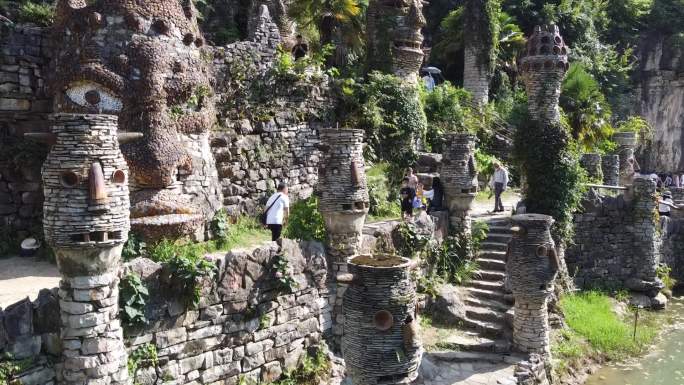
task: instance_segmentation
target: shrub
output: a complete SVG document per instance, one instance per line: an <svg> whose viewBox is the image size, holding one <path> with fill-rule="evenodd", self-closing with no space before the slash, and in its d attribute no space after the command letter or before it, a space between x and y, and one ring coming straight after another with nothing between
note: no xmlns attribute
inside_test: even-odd
<svg viewBox="0 0 684 385"><path fill-rule="evenodd" d="M145 256L146 250L146 244L136 233L129 232L127 241L124 245L122 252L122 257L124 261L129 261L136 258Z"/></svg>
<svg viewBox="0 0 684 385"><path fill-rule="evenodd" d="M391 198L395 194L391 194L387 173L387 163L380 163L371 167L366 174L369 197L369 221L375 221L390 218L399 218L401 214L400 210L400 206L397 200Z"/></svg>
<svg viewBox="0 0 684 385"><path fill-rule="evenodd" d="M147 300L149 296L149 291L142 281L139 275L133 273L129 273L121 279L119 286L120 289L119 300L120 313L124 326L135 326L148 323L145 313L145 308Z"/></svg>
<svg viewBox="0 0 684 385"><path fill-rule="evenodd" d="M318 346L316 353L312 355L309 354L302 356L298 367L292 371L285 372L279 380L273 383L275 385L316 385L324 383L330 378L332 366L329 358L324 348Z"/></svg>
<svg viewBox="0 0 684 385"><path fill-rule="evenodd" d="M479 268L478 264L472 257L479 249L481 242L487 237L488 225L484 222L475 222L472 233L455 236L449 236L440 244L433 248L427 256L427 262L433 269L432 274L447 282L457 284L464 284L476 277L476 273Z"/></svg>
<svg viewBox="0 0 684 385"><path fill-rule="evenodd" d="M147 343L137 348L129 355L127 363L128 371L130 377L135 381L135 376L139 367L156 367L158 364L158 353L155 344Z"/></svg>
<svg viewBox="0 0 684 385"><path fill-rule="evenodd" d="M42 26L49 26L53 24L54 20L54 15L55 9L53 5L47 4L35 3L31 1L24 1L20 6L17 18L19 22L32 23Z"/></svg>
<svg viewBox="0 0 684 385"><path fill-rule="evenodd" d="M286 226L284 230L284 236L288 238L303 240L314 240L324 242L326 238L326 233L324 220L318 209L318 197L312 196L306 199L300 200L291 205L289 218Z"/></svg>
<svg viewBox="0 0 684 385"><path fill-rule="evenodd" d="M426 142L432 152L442 153L444 144L442 135L446 132L466 132L477 133L479 126L470 124L473 120L471 117L474 113L469 106L471 102L471 96L469 92L461 88L454 87L450 83L446 82L434 88L431 92L421 92L423 106L428 124Z"/></svg>
<svg viewBox="0 0 684 385"><path fill-rule="evenodd" d="M177 294L182 303L189 307L194 308L198 308L201 298L201 288L202 280L211 278L214 274L217 266L203 258L197 259L185 256L177 255L173 255L166 266L170 275L173 293Z"/></svg>

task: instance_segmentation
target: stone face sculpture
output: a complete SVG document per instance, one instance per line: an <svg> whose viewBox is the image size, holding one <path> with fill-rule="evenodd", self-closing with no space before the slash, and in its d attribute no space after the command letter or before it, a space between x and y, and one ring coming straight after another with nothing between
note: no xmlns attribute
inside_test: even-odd
<svg viewBox="0 0 684 385"><path fill-rule="evenodd" d="M418 335L418 322L416 318L416 291L410 275L412 263L408 259L394 256L377 256L373 257L365 255L349 259L348 266L352 282L344 294L344 329L348 331L342 339L342 351L348 371L355 385L396 384L411 383L416 378L423 351Z"/></svg>
<svg viewBox="0 0 684 385"><path fill-rule="evenodd" d="M528 97L528 107L530 118L542 123L557 123L561 119L558 104L562 80L569 67L568 60L568 49L561 36L558 27L554 25L536 26L534 32L528 39L525 56L521 60L520 72L525 85Z"/></svg>
<svg viewBox="0 0 684 385"><path fill-rule="evenodd" d="M612 140L617 143L618 147L617 153L619 156L619 182L621 186L627 186L632 185L635 174L639 170L639 166L634 155L637 142L637 136L635 132L618 132L613 134Z"/></svg>
<svg viewBox="0 0 684 385"><path fill-rule="evenodd" d="M54 97L54 111L84 113L105 113L118 115L120 131L144 132L144 140L122 146L122 150L131 170L131 217L134 230L147 238L176 237L201 232L205 218L210 218L220 206L221 197L214 161L209 149L208 131L215 123L214 92L210 83L209 59L203 50L204 41L197 25L195 11L190 1L147 0L134 2L122 0L99 0L86 5L85 1L61 0L57 3L54 31L55 48L53 76L48 81Z"/></svg>
<svg viewBox="0 0 684 385"><path fill-rule="evenodd" d="M64 384L103 383L124 385L128 383L127 361L121 326L118 317L118 273L122 248L129 231L128 169L117 140L117 117L110 115L57 114L53 117L52 138L54 143L43 166L44 206L44 228L46 241L53 247L62 278L59 293L62 323L61 332L64 359L62 376Z"/></svg>
<svg viewBox="0 0 684 385"><path fill-rule="evenodd" d="M367 9L368 55L370 69L388 72L411 81L417 80L417 76L423 62L424 54L422 48L423 37L421 30L426 25L426 20L422 12L423 4L422 0L371 0Z"/></svg>
<svg viewBox="0 0 684 385"><path fill-rule="evenodd" d="M470 223L469 212L477 191L477 173L474 155L476 136L471 134L463 133L449 133L445 135L446 143L440 173L445 192L445 196L449 210L449 225L456 232L470 232Z"/></svg>
<svg viewBox="0 0 684 385"><path fill-rule="evenodd" d="M536 214L513 215L513 235L509 245L506 270L509 281L515 300L513 341L516 348L521 351L531 353L550 354L549 345L549 332L547 302L548 298L553 291L553 282L559 270L560 264L550 232L550 228L554 221L551 216Z"/></svg>

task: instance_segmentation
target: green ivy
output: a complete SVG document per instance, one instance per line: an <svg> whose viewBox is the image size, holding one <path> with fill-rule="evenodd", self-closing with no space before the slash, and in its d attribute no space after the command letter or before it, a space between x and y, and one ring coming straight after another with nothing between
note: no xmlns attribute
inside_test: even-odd
<svg viewBox="0 0 684 385"><path fill-rule="evenodd" d="M283 288L288 292L292 293L300 285L293 279L291 269L287 257L283 255L278 255L274 263L275 277Z"/></svg>
<svg viewBox="0 0 684 385"><path fill-rule="evenodd" d="M121 279L119 286L119 299L120 315L124 326L133 326L144 325L148 323L145 313L145 307L149 296L149 292L143 281L141 280L140 276L134 273L129 273Z"/></svg>
<svg viewBox="0 0 684 385"><path fill-rule="evenodd" d="M165 267L167 268L170 274L172 286L172 290L178 295L182 303L191 308L198 308L201 298L202 281L213 277L217 268L215 264L203 258L194 258L175 254L169 259Z"/></svg>
<svg viewBox="0 0 684 385"><path fill-rule="evenodd" d="M411 222L401 222L392 232L392 237L394 245L398 254L406 258L412 259L421 255L427 250L432 236L431 234L421 234L417 232L416 225Z"/></svg>
<svg viewBox="0 0 684 385"><path fill-rule="evenodd" d="M132 232L129 232L127 241L124 245L122 252L122 257L124 261L129 261L136 258L145 256L147 244L136 234Z"/></svg>
<svg viewBox="0 0 684 385"><path fill-rule="evenodd" d="M12 354L6 353L0 356L0 383L10 385L21 385L20 381L13 378L13 377L26 371L34 364L34 358L29 358L21 360L14 360Z"/></svg>
<svg viewBox="0 0 684 385"><path fill-rule="evenodd" d="M138 369L141 367L156 367L159 363L156 345L149 343L142 345L129 354L127 364L129 376L134 380Z"/></svg>

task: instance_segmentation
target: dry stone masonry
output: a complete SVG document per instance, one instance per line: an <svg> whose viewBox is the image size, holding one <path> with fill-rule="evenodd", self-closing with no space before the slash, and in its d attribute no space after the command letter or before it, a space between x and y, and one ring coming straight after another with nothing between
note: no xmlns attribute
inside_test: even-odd
<svg viewBox="0 0 684 385"><path fill-rule="evenodd" d="M512 292L515 298L513 341L515 348L525 353L538 353L546 356L550 355L550 349L547 301L553 290L553 283L560 266L550 231L550 227L554 221L552 217L538 214L524 214L513 216L513 236L508 247L506 270Z"/></svg>
<svg viewBox="0 0 684 385"><path fill-rule="evenodd" d="M534 32L528 39L526 49L526 54L521 60L521 73L528 97L528 109L531 118L541 123L558 123L560 118L558 103L561 82L569 66L568 61L568 50L560 34L557 26L553 25L536 26Z"/></svg>
<svg viewBox="0 0 684 385"><path fill-rule="evenodd" d="M446 138L446 144L441 164L440 175L445 191L445 197L449 211L449 225L455 233L470 233L470 219L469 214L477 189L477 173L474 155L476 139L475 135L462 133L447 133Z"/></svg>
<svg viewBox="0 0 684 385"><path fill-rule="evenodd" d="M597 182L602 183L604 178L603 175L601 159L601 155L597 153L586 153L581 155L580 162L581 166L586 170L589 178L593 181Z"/></svg>
<svg viewBox="0 0 684 385"><path fill-rule="evenodd" d="M349 259L348 269L352 277L351 284L344 294L344 329L348 331L342 339L342 352L345 359L346 369L355 385L407 384L416 379L423 351L419 338L418 322L416 311L416 298L415 285L410 276L412 262L405 258L378 255L373 257L365 255Z"/></svg>
<svg viewBox="0 0 684 385"><path fill-rule="evenodd" d="M603 184L610 186L619 186L620 162L619 155L601 155L601 165L603 176Z"/></svg>
<svg viewBox="0 0 684 385"><path fill-rule="evenodd" d="M102 383L128 385L127 357L123 341L123 333L118 316L118 273L122 248L129 232L128 168L120 151L117 136L117 117L109 115L57 114L53 116L54 122L52 133L43 136L54 143L42 170L45 200L44 205L44 228L46 241L53 247L62 278L59 291L63 369L59 378L63 384Z"/></svg>

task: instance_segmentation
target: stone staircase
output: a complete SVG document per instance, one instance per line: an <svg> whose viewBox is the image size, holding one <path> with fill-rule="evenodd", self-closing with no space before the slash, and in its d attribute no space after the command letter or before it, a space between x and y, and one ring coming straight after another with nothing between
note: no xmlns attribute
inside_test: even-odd
<svg viewBox="0 0 684 385"><path fill-rule="evenodd" d="M465 300L466 308L466 316L463 322L463 327L468 330L469 338L450 341L457 349L465 351L496 352L505 352L509 350L508 338L510 334L510 329L506 321L507 313L511 311L513 303L513 297L505 292L504 286L505 276L505 256L508 243L511 237L511 226L509 217L496 217L488 220L489 230L487 238L481 245L481 249L476 257L479 267L474 279L465 285L468 294Z"/></svg>

